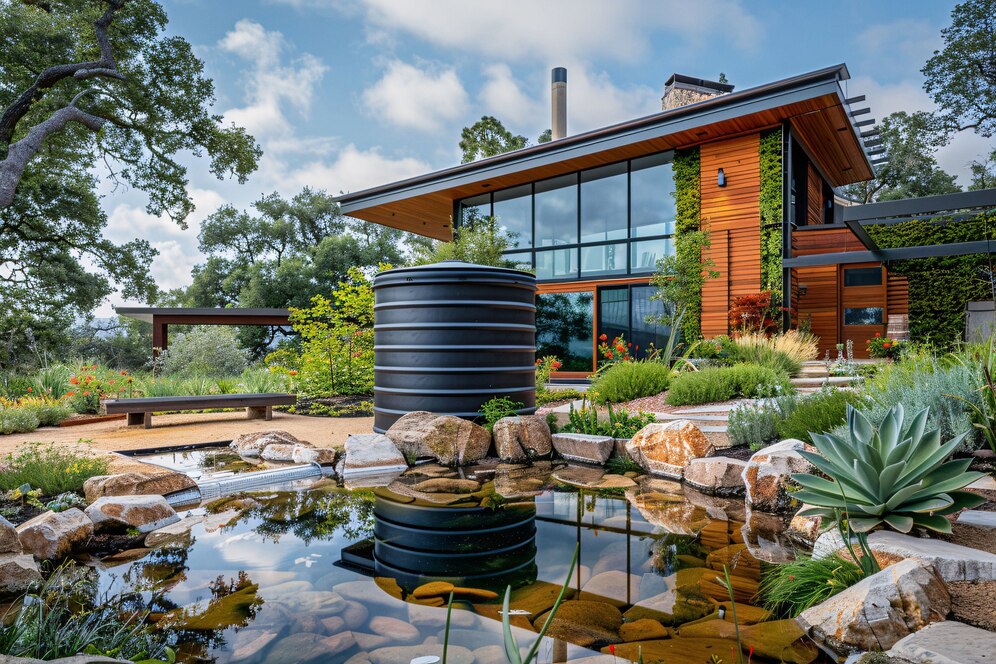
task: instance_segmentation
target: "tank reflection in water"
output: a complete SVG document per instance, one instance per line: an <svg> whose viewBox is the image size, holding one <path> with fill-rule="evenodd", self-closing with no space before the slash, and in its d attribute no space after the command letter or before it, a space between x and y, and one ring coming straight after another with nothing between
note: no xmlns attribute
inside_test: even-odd
<svg viewBox="0 0 996 664"><path fill-rule="evenodd" d="M714 655L725 663L738 661L728 592L717 580L726 564L730 571L744 647L754 646L753 662L814 662L820 655L791 621L767 621L764 610L751 606L761 567L742 542L742 503L690 502L677 484L639 479L631 488L599 491L591 470L545 464L528 467L483 466L455 471L439 467L415 468L385 488L350 492L327 478L300 490L251 493L215 507L223 513L194 526L190 543L93 562L103 586L136 591L153 612L149 619L176 635L181 661L296 663L300 662L406 663L417 656L440 655L448 592L455 594L448 661L503 662L500 594L510 584L513 633L523 647L534 639L565 579L575 545L580 547L579 566L570 580L570 591L540 650L541 662L577 660L614 648L617 661L636 660L639 647L647 663L707 664Z"/></svg>

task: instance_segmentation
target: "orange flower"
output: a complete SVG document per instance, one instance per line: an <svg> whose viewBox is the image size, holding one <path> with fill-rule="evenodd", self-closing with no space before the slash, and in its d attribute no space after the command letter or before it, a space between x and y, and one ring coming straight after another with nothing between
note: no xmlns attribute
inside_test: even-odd
<svg viewBox="0 0 996 664"><path fill-rule="evenodd" d="M355 352L353 355L354 358L358 358L362 356L362 352Z"/></svg>
<svg viewBox="0 0 996 664"><path fill-rule="evenodd" d="M622 345L621 343L616 346L616 350L620 353L621 353L625 352L626 348L623 344Z"/></svg>
<svg viewBox="0 0 996 664"><path fill-rule="evenodd" d="M115 380L109 380L108 383L108 385L113 385L115 382Z"/></svg>
<svg viewBox="0 0 996 664"><path fill-rule="evenodd" d="M599 340L603 342L607 341L608 338L606 334L604 333L600 335Z"/></svg>
<svg viewBox="0 0 996 664"><path fill-rule="evenodd" d="M69 381L72 385L77 385L81 382L79 380L76 376L72 376Z"/></svg>
<svg viewBox="0 0 996 664"><path fill-rule="evenodd" d="M882 344L883 348L887 349L891 347L893 345L889 342L885 342Z"/></svg>
<svg viewBox="0 0 996 664"><path fill-rule="evenodd" d="M65 396L68 398L69 397L71 397L75 395L75 392L73 391L69 391L71 392L67 392Z"/></svg>
<svg viewBox="0 0 996 664"><path fill-rule="evenodd" d="M90 396L91 394L92 393L88 390L83 392L83 396Z"/></svg>
<svg viewBox="0 0 996 664"><path fill-rule="evenodd" d="M360 336L363 334L363 330L357 330L354 332L354 336Z"/></svg>
<svg viewBox="0 0 996 664"><path fill-rule="evenodd" d="M562 367L562 363L558 361L554 361L552 364L552 366L554 369L558 369Z"/></svg>
<svg viewBox="0 0 996 664"><path fill-rule="evenodd" d="M27 390L28 393L32 393L33 391L32 387L28 387Z"/></svg>
<svg viewBox="0 0 996 664"><path fill-rule="evenodd" d="M298 375L298 371L294 370L288 371L289 375L294 376Z"/></svg>
<svg viewBox="0 0 996 664"><path fill-rule="evenodd" d="M606 351L606 357L609 359L613 359L613 355L612 351Z"/></svg>
<svg viewBox="0 0 996 664"><path fill-rule="evenodd" d="M882 336L880 332L876 332L874 336L877 338Z"/></svg>
<svg viewBox="0 0 996 664"><path fill-rule="evenodd" d="M125 376L127 375L127 371L126 370L122 370L120 373L121 376Z"/></svg>

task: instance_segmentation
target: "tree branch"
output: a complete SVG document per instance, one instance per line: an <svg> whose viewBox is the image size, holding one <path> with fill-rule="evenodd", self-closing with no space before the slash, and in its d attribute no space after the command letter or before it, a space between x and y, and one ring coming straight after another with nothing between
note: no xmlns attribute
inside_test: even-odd
<svg viewBox="0 0 996 664"><path fill-rule="evenodd" d="M116 12L122 8L127 0L104 0L108 6L104 12L94 23L94 30L101 56L101 60L58 65L47 68L38 75L32 85L21 93L0 116L0 147L10 143L13 138L17 124L31 108L32 104L40 99L46 90L67 78L87 79L99 76L123 79L122 75L118 72L111 45L108 30Z"/></svg>
<svg viewBox="0 0 996 664"><path fill-rule="evenodd" d="M0 163L0 210L12 204L15 191L29 162L41 148L44 141L47 137L64 129L69 122L77 122L94 131L99 131L106 121L76 107L76 102L92 90L84 90L75 96L69 105L53 113L50 117L31 128L25 137L10 146L6 156Z"/></svg>

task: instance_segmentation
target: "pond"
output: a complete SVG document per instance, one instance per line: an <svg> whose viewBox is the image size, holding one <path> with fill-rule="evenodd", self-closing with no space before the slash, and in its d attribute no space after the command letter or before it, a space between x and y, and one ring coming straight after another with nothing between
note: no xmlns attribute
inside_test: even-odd
<svg viewBox="0 0 996 664"><path fill-rule="evenodd" d="M386 486L346 488L329 477L292 488L247 493L187 512L208 517L193 528L189 545L134 551L95 563L103 589L139 592L152 609L150 619L176 635L180 662L361 662L407 664L415 657L441 655L448 594L454 593L447 662L504 663L500 596L511 585L511 623L521 649L531 646L567 575L575 548L580 552L568 595L540 648L540 661L579 661L614 647L613 659L655 661L702 664L738 661L730 592L720 581L728 568L744 650L753 647L752 661L815 661L822 656L791 621L762 622L764 611L751 605L760 577L760 564L743 545L743 503L704 497L693 503L674 482L602 474L601 469L542 462L526 467L492 463L454 470L433 464L413 468ZM199 470L211 452L185 452L184 462Z"/></svg>

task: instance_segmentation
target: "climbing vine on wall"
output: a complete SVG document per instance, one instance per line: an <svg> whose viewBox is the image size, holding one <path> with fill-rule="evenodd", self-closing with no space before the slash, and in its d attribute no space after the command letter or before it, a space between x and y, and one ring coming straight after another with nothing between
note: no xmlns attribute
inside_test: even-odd
<svg viewBox="0 0 996 664"><path fill-rule="evenodd" d="M689 341L701 338L701 287L703 278L691 275L701 275L703 269L702 248L708 241L707 235L699 232L701 203L700 156L698 148L675 151L672 167L675 186L676 212L675 268L679 273L688 277L684 280L687 284L684 295L686 311L681 325L684 340Z"/></svg>
<svg viewBox="0 0 996 664"><path fill-rule="evenodd" d="M761 133L759 153L760 187L759 207L760 211L760 236L761 290L772 292L772 306L780 307L783 291L782 249L783 197L782 166L782 131L780 127Z"/></svg>
<svg viewBox="0 0 996 664"><path fill-rule="evenodd" d="M907 277L909 284L909 320L911 340L932 343L943 347L952 345L962 338L966 322L965 304L972 301L993 299L992 276L989 259L985 254L964 255L894 261L889 266L889 272ZM988 217L981 215L976 220L945 223L941 220L914 220L894 225L866 225L866 231L881 248L893 248L983 240L996 231L996 214L990 213Z"/></svg>

